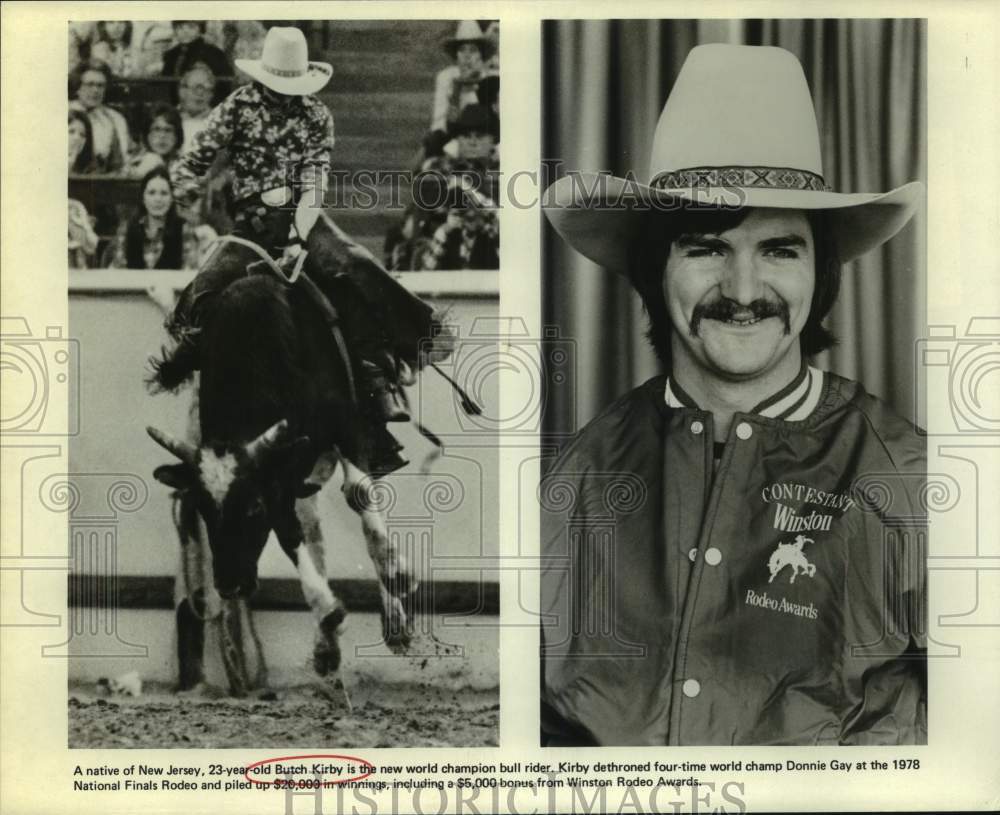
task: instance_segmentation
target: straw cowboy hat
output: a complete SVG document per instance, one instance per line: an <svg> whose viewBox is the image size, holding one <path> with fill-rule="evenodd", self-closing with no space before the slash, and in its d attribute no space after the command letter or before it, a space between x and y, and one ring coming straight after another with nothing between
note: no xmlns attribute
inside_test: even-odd
<svg viewBox="0 0 1000 815"><path fill-rule="evenodd" d="M458 25L454 36L445 41L444 48L452 58L456 59L456 52L459 45L469 42L478 46L484 59L488 59L493 53L493 43L484 33L477 22L473 20L462 20Z"/></svg>
<svg viewBox="0 0 1000 815"><path fill-rule="evenodd" d="M842 263L870 251L895 235L913 215L923 194L923 184L914 181L885 194L831 192L823 180L818 129L812 101L801 65L793 54L780 48L713 44L695 47L688 55L659 119L651 150L649 184L592 172L563 177L547 189L542 207L555 229L577 251L609 270L627 275L629 251L637 239L643 212L655 207L666 214L688 202L730 207L742 206L826 211Z"/></svg>
<svg viewBox="0 0 1000 815"><path fill-rule="evenodd" d="M236 67L270 89L280 94L297 96L315 93L327 84L333 73L330 63L308 61L308 49L305 37L299 29L292 27L272 27L266 34L260 59L235 59Z"/></svg>

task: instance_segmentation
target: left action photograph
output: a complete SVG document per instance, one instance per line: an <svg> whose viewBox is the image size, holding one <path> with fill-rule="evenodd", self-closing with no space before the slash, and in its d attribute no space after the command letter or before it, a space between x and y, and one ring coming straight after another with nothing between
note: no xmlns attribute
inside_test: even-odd
<svg viewBox="0 0 1000 815"><path fill-rule="evenodd" d="M69 529L68 638L48 655L67 657L69 748L264 748L308 742L318 747L480 747L498 744L499 701L498 474L496 337L481 328L496 323L499 307L499 23L487 20L242 20L78 21L68 24L68 335L78 361L70 387L69 471L29 484L46 510L65 516Z"/></svg>

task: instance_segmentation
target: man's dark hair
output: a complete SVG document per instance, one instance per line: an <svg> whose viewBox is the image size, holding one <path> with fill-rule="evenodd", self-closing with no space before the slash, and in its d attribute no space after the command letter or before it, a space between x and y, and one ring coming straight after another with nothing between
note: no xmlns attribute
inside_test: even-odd
<svg viewBox="0 0 1000 815"><path fill-rule="evenodd" d="M122 38L122 42L125 47L130 46L133 32L133 25L131 21L123 21L125 26L124 32ZM98 41L111 41L106 32L107 21L98 21L96 28Z"/></svg>
<svg viewBox="0 0 1000 815"><path fill-rule="evenodd" d="M80 63L68 76L69 98L71 99L75 98L81 86L83 79L83 75L89 72L100 72L105 78L106 83L105 94L111 89L111 85L114 80L113 74L109 66L102 60L94 58L90 58Z"/></svg>
<svg viewBox="0 0 1000 815"><path fill-rule="evenodd" d="M629 260L629 277L640 295L649 319L648 338L667 373L672 369L670 340L671 324L663 292L663 276L671 245L679 236L687 234L719 234L740 225L750 213L750 208L727 209L692 206L666 214L655 208L648 212ZM841 274L841 266L825 212L805 210L805 214L812 231L815 250L815 285L808 318L799 337L803 356L810 357L835 345L837 338L821 323L830 311L839 293Z"/></svg>
<svg viewBox="0 0 1000 815"><path fill-rule="evenodd" d="M95 160L94 158L92 128L89 118L85 113L74 109L68 109L68 123L70 124L75 121L81 123L85 130L85 142L83 147L70 168L70 172L76 174L83 174L93 172Z"/></svg>
<svg viewBox="0 0 1000 815"><path fill-rule="evenodd" d="M147 109L143 124L142 135L142 144L147 150L151 150L148 139L150 130L154 122L158 119L164 119L174 131L176 140L175 153L179 151L183 143L183 126L179 111L173 106L163 102L153 104Z"/></svg>

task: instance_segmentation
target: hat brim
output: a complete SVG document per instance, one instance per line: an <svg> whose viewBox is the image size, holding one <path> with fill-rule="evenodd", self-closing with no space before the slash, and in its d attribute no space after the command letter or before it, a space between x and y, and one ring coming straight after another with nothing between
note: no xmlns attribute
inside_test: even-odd
<svg viewBox="0 0 1000 815"><path fill-rule="evenodd" d="M489 38L484 35L480 37L464 38L451 38L445 41L443 46L445 51L455 60L458 46L464 43L473 43L480 48L484 60L490 59L494 53L494 44Z"/></svg>
<svg viewBox="0 0 1000 815"><path fill-rule="evenodd" d="M458 126L455 123L448 127L447 134L450 140L456 138L475 132L491 135L495 141L499 141L499 128L496 122L488 122L490 123L474 124Z"/></svg>
<svg viewBox="0 0 1000 815"><path fill-rule="evenodd" d="M847 194L825 191L728 187L714 187L664 191L606 174L576 173L558 180L545 191L543 210L555 229L568 244L588 258L608 270L627 276L630 249L638 239L645 213L655 208L667 215L692 203L732 208L748 207L828 211L839 256L843 263L854 259L877 247L898 233L914 214L923 196L924 185L914 181L884 194L857 193Z"/></svg>
<svg viewBox="0 0 1000 815"><path fill-rule="evenodd" d="M269 72L263 67L261 60L235 59L235 66L255 80L278 93L286 95L306 95L314 93L322 89L331 79L333 72L332 66L328 63L310 61L306 73L300 76L290 77L279 76Z"/></svg>

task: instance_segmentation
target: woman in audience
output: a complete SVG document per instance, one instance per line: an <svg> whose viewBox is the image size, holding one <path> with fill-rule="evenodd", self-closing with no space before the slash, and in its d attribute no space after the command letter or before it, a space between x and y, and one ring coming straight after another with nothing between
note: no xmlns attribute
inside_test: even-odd
<svg viewBox="0 0 1000 815"><path fill-rule="evenodd" d="M169 170L171 164L178 157L183 140L183 133L180 115L175 108L165 103L159 103L149 112L145 130L142 136L142 150L127 163L126 172L130 177L141 178L157 167L165 167Z"/></svg>
<svg viewBox="0 0 1000 815"><path fill-rule="evenodd" d="M135 66L131 48L133 28L131 21L102 21L97 23L95 40L91 48L91 57L98 59L106 63L115 77L130 77L135 75Z"/></svg>
<svg viewBox="0 0 1000 815"><path fill-rule="evenodd" d="M189 225L178 215L174 202L168 172L164 167L156 167L144 177L140 186L140 200L138 210L120 228L107 253L105 265L115 268L144 269L170 269L197 268L207 247L216 236L211 227Z"/></svg>
<svg viewBox="0 0 1000 815"><path fill-rule="evenodd" d="M86 115L70 108L68 115L68 173L73 175L90 173L94 171L94 155L92 131L89 119Z"/></svg>
<svg viewBox="0 0 1000 815"><path fill-rule="evenodd" d="M68 263L70 269L83 269L88 268L97 248L98 240L91 217L82 203L74 199L68 199ZM68 117L68 170L70 174L82 174L93 171L93 151L90 124L87 116L77 111L70 110Z"/></svg>
<svg viewBox="0 0 1000 815"><path fill-rule="evenodd" d="M111 72L106 63L99 60L91 59L80 64L70 76L70 109L85 113L89 118L92 130L94 153L97 171L105 173L115 173L121 170L130 151L131 143L127 122L122 114L104 104L105 93L112 80Z"/></svg>

